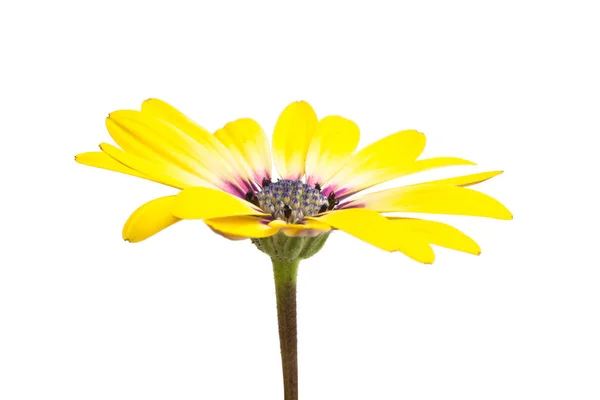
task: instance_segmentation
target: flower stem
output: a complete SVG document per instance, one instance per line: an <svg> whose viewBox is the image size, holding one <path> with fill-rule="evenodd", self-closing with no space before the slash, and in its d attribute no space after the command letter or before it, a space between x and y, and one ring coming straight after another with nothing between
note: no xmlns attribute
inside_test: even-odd
<svg viewBox="0 0 600 400"><path fill-rule="evenodd" d="M298 377L297 354L297 332L296 309L296 282L299 260L288 261L272 258L276 293L279 333L283 375L284 395L284 400L298 400Z"/></svg>

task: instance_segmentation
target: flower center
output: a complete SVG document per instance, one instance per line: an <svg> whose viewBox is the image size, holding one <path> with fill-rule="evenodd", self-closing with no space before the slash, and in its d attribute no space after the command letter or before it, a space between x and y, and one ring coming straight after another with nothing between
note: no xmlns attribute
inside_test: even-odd
<svg viewBox="0 0 600 400"><path fill-rule="evenodd" d="M303 182L298 180L279 180L275 182L271 182L265 178L262 183L262 189L258 191L249 191L246 195L246 199L259 207L274 218L286 221L288 223L296 223L302 220L306 216L313 216L324 211L333 209L337 203L333 194L328 197L322 196L319 185L314 188Z"/></svg>

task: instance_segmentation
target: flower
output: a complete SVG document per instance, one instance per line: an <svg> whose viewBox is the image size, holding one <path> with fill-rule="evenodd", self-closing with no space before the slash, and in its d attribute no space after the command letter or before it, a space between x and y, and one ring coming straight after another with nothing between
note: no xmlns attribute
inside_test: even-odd
<svg viewBox="0 0 600 400"><path fill-rule="evenodd" d="M283 110L274 129L272 150L273 160L281 179L273 180L272 160L267 137L258 123L248 117L231 122L212 134L167 103L157 99L149 99L142 103L141 111L122 110L111 113L105 122L108 132L120 148L106 143L100 145L101 151L76 155L77 162L155 181L181 190L178 194L154 199L135 210L123 227L123 239L137 243L184 219L201 219L214 231L230 239L251 239L262 250L272 255L264 246L264 239L275 236L315 238L338 229L386 251L398 251L421 263L433 263L434 255L431 244L478 255L481 249L471 238L455 228L440 222L388 215L397 212L464 215L508 219L513 217L506 207L492 197L466 187L491 179L503 171L489 171L362 194L364 190L393 179L435 168L475 164L464 159L448 157L418 159L425 146L425 135L415 130L398 131L356 152L360 130L354 122L340 116L328 116L319 120L311 106L304 101L294 102Z"/></svg>
<svg viewBox="0 0 600 400"><path fill-rule="evenodd" d="M258 123L251 119L237 119L211 134L164 101L150 99L142 103L141 111L121 110L110 114L106 122L107 129L120 148L104 143L100 145L102 152L82 153L75 158L78 162L152 180L181 190L178 194L155 199L141 206L129 217L123 229L123 239L137 243L184 219L201 219L214 231L232 240L251 239L258 249L269 255L273 264L285 400L298 400L296 304L296 278L300 260L310 257L321 249L332 230L340 230L387 251L399 251L422 263L432 263L434 259L432 244L474 254L480 254L480 248L472 239L455 228L439 222L387 215L396 212L466 215L510 219L512 214L497 200L467 187L494 177L503 171L491 171L367 193L362 191L390 180L434 168L475 164L464 159L445 157L417 160L425 146L425 135L413 130L400 131L376 142L355 153L360 138L357 124L340 116L329 116L319 120L311 106L303 101L291 103L281 114L274 129L272 159L266 136ZM272 171L273 160L281 178L274 182Z"/></svg>

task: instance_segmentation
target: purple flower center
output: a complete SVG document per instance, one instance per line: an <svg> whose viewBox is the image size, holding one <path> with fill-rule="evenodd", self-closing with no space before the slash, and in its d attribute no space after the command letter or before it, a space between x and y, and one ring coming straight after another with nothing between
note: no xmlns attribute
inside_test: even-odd
<svg viewBox="0 0 600 400"><path fill-rule="evenodd" d="M249 191L246 195L246 199L259 207L275 219L283 220L289 223L295 223L299 222L306 216L313 216L335 206L328 198L322 195L318 187L314 188L304 182L296 180L284 180L274 182L264 181L262 189L256 192Z"/></svg>

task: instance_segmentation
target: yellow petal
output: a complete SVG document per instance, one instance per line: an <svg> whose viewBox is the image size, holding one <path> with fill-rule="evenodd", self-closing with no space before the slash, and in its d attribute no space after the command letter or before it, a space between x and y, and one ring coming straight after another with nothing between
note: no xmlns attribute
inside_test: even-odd
<svg viewBox="0 0 600 400"><path fill-rule="evenodd" d="M225 163L219 156L206 149L180 130L169 124L147 113L129 110L120 110L110 114L106 122L107 129L116 142L126 151L151 161L156 161L175 166L212 184L219 187L226 187L228 182L235 182L236 176L229 165Z"/></svg>
<svg viewBox="0 0 600 400"><path fill-rule="evenodd" d="M425 182L420 184L444 184L465 187L481 183L494 177L504 172L502 171L492 171L488 172L485 172L467 175L461 176L438 180Z"/></svg>
<svg viewBox="0 0 600 400"><path fill-rule="evenodd" d="M308 217L305 219L321 222L335 228L343 231L377 247L389 251L394 251L394 244L391 235L392 224L386 218L373 211L364 209L349 209L345 210L336 210L322 215L318 217Z"/></svg>
<svg viewBox="0 0 600 400"><path fill-rule="evenodd" d="M195 159L207 156L212 158L212 154L206 150L186 134L175 127L160 119L150 114L132 110L120 110L111 113L108 118L109 121L119 126L136 139L147 145L155 152L162 156L169 157L171 152L191 158L197 163L201 162Z"/></svg>
<svg viewBox="0 0 600 400"><path fill-rule="evenodd" d="M348 203L343 207L355 207L364 208L381 212L409 212L477 216L504 219L512 219L512 215L508 209L499 202L491 197L475 190L449 185L420 184L370 193Z"/></svg>
<svg viewBox="0 0 600 400"><path fill-rule="evenodd" d="M233 237L237 239L246 238L262 238L271 236L277 233L280 229L269 226L269 221L259 217L249 216L236 216L234 217L230 217L207 219L204 222L214 230L226 237Z"/></svg>
<svg viewBox="0 0 600 400"><path fill-rule="evenodd" d="M323 233L331 230L330 226L324 223L314 220L306 220L299 224L289 224L284 221L280 220L274 220L269 223L269 226L279 229L287 236L296 237L311 237L316 236Z"/></svg>
<svg viewBox="0 0 600 400"><path fill-rule="evenodd" d="M350 234L362 240L386 251L399 251L419 262L430 264L434 261L435 256L429 244L419 238L409 235L407 231L400 226L393 224L387 219L376 212L370 210L360 209L346 209L333 211L318 217L308 217L310 219L319 221Z"/></svg>
<svg viewBox="0 0 600 400"><path fill-rule="evenodd" d="M435 259L435 253L427 240L423 237L418 236L404 226L397 224L392 224L392 231L391 235L394 242L394 249L401 252L416 261L426 264L432 264Z"/></svg>
<svg viewBox="0 0 600 400"><path fill-rule="evenodd" d="M149 179L149 177L122 164L103 152L85 152L87 153L82 153L75 156L75 161L82 164L99 168L105 169L130 175L142 178Z"/></svg>
<svg viewBox="0 0 600 400"><path fill-rule="evenodd" d="M339 116L328 116L319 121L314 135L311 140L306 159L305 168L306 169L307 183L312 186L316 183L322 184L338 172L355 151L359 141L360 133L358 126L354 122Z"/></svg>
<svg viewBox="0 0 600 400"><path fill-rule="evenodd" d="M337 186L333 185L329 185L328 189L323 191L328 194L330 190L335 190L336 198L343 198L376 185L390 180L436 168L453 166L470 165L475 165L475 163L464 159L452 157L436 157L438 158L425 159L412 162L405 164L400 164L376 170L368 170L360 171L353 176L349 176L346 182L342 182ZM336 175L335 179L339 179Z"/></svg>
<svg viewBox="0 0 600 400"><path fill-rule="evenodd" d="M227 239L232 241L236 241L247 240L248 238L249 237L241 236L237 236L225 233L212 228L213 227L208 226L213 232Z"/></svg>
<svg viewBox="0 0 600 400"><path fill-rule="evenodd" d="M423 239L428 243L472 254L479 255L481 252L479 245L471 238L459 230L449 225L440 222L408 218L398 218L390 217L390 221L394 224L402 227L408 231L410 235L417 236Z"/></svg>
<svg viewBox="0 0 600 400"><path fill-rule="evenodd" d="M155 117L164 121L178 129L196 141L204 148L211 152L213 156L221 159L221 164L230 165L234 162L231 155L227 149L218 139L205 129L169 104L159 99L148 99L142 103L141 109L143 113L151 114Z"/></svg>
<svg viewBox="0 0 600 400"><path fill-rule="evenodd" d="M132 242L139 242L144 240L179 221L180 220L172 215L171 210L175 196L168 196L153 200L143 205L134 211L125 223L122 234L124 240Z"/></svg>
<svg viewBox="0 0 600 400"><path fill-rule="evenodd" d="M155 181L180 189L191 186L212 186L201 179L182 170L174 166L151 162L143 159L132 154L127 153L109 144L103 143L99 146L104 152L117 161L132 169L137 171Z"/></svg>
<svg viewBox="0 0 600 400"><path fill-rule="evenodd" d="M357 191L366 186L371 186L389 179L395 171L413 162L423 151L425 144L425 136L421 133L414 130L406 130L388 136L366 147L351 157L341 170L331 178L327 186L340 194L337 189L345 188L349 191Z"/></svg>
<svg viewBox="0 0 600 400"><path fill-rule="evenodd" d="M258 183L262 183L263 178L271 179L272 160L267 138L263 130L257 122L248 118L244 118L226 124L224 128L217 131L215 135L231 153L247 176L253 179Z"/></svg>
<svg viewBox="0 0 600 400"><path fill-rule="evenodd" d="M418 160L401 168L396 169L394 172L394 179L398 177L404 176L437 168L454 166L477 165L474 162L460 158L452 157L437 157L428 159Z"/></svg>
<svg viewBox="0 0 600 400"><path fill-rule="evenodd" d="M181 191L176 197L173 207L173 214L182 219L207 219L246 215L265 215L250 203L220 190L200 187L190 187Z"/></svg>
<svg viewBox="0 0 600 400"><path fill-rule="evenodd" d="M306 156L310 142L318 121L315 112L309 104L303 101L299 101L291 104L286 107L281 114L275 126L273 137L273 158L279 174L283 178L296 180L301 178L304 173Z"/></svg>

